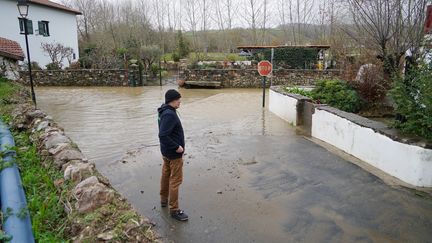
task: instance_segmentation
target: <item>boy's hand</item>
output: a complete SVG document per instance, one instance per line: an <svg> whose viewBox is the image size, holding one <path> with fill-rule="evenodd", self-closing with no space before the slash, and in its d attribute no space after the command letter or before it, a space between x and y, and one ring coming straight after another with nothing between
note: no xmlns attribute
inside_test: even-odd
<svg viewBox="0 0 432 243"><path fill-rule="evenodd" d="M182 146L179 146L177 150L175 151L178 153L183 153L184 150Z"/></svg>

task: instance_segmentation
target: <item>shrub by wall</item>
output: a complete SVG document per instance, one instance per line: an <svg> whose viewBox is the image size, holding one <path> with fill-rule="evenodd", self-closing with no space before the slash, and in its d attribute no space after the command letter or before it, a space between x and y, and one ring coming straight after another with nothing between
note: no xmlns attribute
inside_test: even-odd
<svg viewBox="0 0 432 243"><path fill-rule="evenodd" d="M396 122L396 127L407 133L412 133L428 139L432 139L432 68L427 67L411 72L403 78L395 78L395 86L391 93L391 95L395 103L396 112L403 117Z"/></svg>
<svg viewBox="0 0 432 243"><path fill-rule="evenodd" d="M357 92L345 82L340 80L321 80L316 83L316 87L312 90L311 95L312 98L320 103L327 104L334 107L347 112L351 112L355 113L359 111L361 107L361 100Z"/></svg>

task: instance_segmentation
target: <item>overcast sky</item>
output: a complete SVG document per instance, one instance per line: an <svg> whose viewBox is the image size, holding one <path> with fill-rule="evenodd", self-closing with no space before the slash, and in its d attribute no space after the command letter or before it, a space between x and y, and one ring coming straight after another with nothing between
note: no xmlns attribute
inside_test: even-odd
<svg viewBox="0 0 432 243"><path fill-rule="evenodd" d="M171 13L177 11L176 23L180 25L183 30L190 30L190 24L187 19L187 3L194 0L102 0L105 1L109 1L113 3L121 4L123 2L130 1L134 3L143 2L148 3L149 6L154 6L156 2L163 4L163 8L170 8ZM276 27L282 23L282 10L285 4L285 17L287 22L289 22L288 5L290 0L267 0L267 18L266 27ZM249 27L248 18L248 11L250 12L249 4L251 0L232 0L234 7L233 27ZM319 23L323 15L319 14L323 12L324 6L330 2L336 0L300 0L301 4L306 4L308 8L301 7L302 11L300 12L311 11L312 13L306 22L311 23ZM224 6L224 3L228 0L196 0L193 2L200 3L207 1L209 8L208 28L215 29L219 28L218 27L216 11L216 6L218 2L221 7L223 16L227 14L227 10ZM262 23L263 9L261 6L261 11L257 14L261 18L257 21ZM202 8L196 4L195 7L200 10L197 12L200 17ZM261 5L264 0L252 0ZM60 3L65 0L51 0ZM155 17L151 18L152 22L156 22ZM165 17L165 25L168 22L167 17ZM150 15L155 13L155 11L150 11ZM291 0L294 4L298 0ZM201 20L200 24L197 28L199 31L201 24ZM301 14L302 18L306 14ZM259 23L257 27L262 27Z"/></svg>

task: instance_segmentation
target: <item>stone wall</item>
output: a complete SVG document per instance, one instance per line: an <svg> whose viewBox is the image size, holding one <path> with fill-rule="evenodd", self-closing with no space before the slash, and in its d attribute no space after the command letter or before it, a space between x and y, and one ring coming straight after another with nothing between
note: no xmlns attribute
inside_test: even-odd
<svg viewBox="0 0 432 243"><path fill-rule="evenodd" d="M33 104L29 103L29 97L27 92L20 92L13 96L17 103L11 115L10 125L15 131L24 133L29 135L32 142L36 148L44 167L52 167L58 170L58 174L63 174L63 178L57 178L55 174L50 175L47 184L52 178L57 193L62 196L58 200L63 203L65 212L70 220L65 221L64 230L64 235L73 242L110 242L114 239L120 239L124 242L159 242L157 233L152 230L154 223L140 214L112 187L107 178L100 174L93 163L88 160L77 146L66 134L62 128L50 116L38 109L35 109ZM128 215L127 221L124 220L124 215ZM99 223L101 218L105 219L103 223ZM30 148L26 147L25 152Z"/></svg>
<svg viewBox="0 0 432 243"><path fill-rule="evenodd" d="M261 87L262 80L255 69L192 69L187 69L180 71L180 78L186 81L221 81L224 88L256 88ZM323 79L328 79L339 78L342 73L342 70L309 70L287 69L281 69L273 71L272 85L293 85L310 86L314 85L316 80ZM268 78L267 85L269 88L270 84L270 78Z"/></svg>
<svg viewBox="0 0 432 243"><path fill-rule="evenodd" d="M1 56L0 57L0 76L3 76L11 80L18 80L19 78L19 74L17 70L19 69L18 62L14 60Z"/></svg>
<svg viewBox="0 0 432 243"><path fill-rule="evenodd" d="M80 69L78 70L40 70L32 71L33 76L33 80L36 86L128 86L129 84L124 69ZM193 70L189 69L180 70L180 79L188 81L221 81L224 88L256 88L261 87L262 80L255 69L199 69ZM314 85L315 81L319 79L327 79L338 78L341 74L341 70L309 70L282 69L273 71L272 85L295 85L310 86ZM29 80L27 71L21 71L20 74L22 83L28 84ZM129 77L139 77L130 70L129 70ZM270 77L267 83L268 88L270 85Z"/></svg>
<svg viewBox="0 0 432 243"><path fill-rule="evenodd" d="M32 71L34 84L38 86L128 86L128 81L124 69L81 69L77 70L40 70ZM28 71L20 71L21 81L27 85L29 81Z"/></svg>

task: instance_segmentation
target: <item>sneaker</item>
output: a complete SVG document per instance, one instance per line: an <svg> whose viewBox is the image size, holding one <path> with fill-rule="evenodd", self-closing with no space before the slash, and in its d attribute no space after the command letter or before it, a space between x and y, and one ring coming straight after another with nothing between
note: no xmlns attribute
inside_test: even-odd
<svg viewBox="0 0 432 243"><path fill-rule="evenodd" d="M172 217L180 221L187 221L188 219L188 215L186 215L182 210L178 210L176 211L172 213L171 212L171 217Z"/></svg>
<svg viewBox="0 0 432 243"><path fill-rule="evenodd" d="M161 207L167 207L167 204L169 203L165 202L161 202Z"/></svg>

